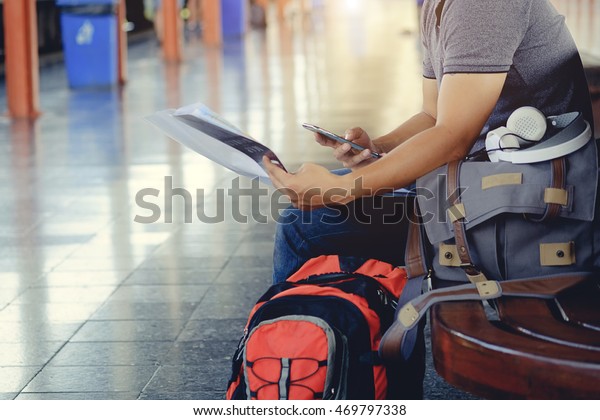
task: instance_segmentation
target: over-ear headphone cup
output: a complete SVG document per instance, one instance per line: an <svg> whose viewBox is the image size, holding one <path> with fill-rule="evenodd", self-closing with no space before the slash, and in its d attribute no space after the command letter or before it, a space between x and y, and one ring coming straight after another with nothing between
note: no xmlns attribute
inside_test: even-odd
<svg viewBox="0 0 600 420"><path fill-rule="evenodd" d="M540 111L533 107L529 106L525 106L514 111L507 120L506 127L509 131L526 140L531 141L538 141L542 139L546 131L547 125L545 116Z"/></svg>
<svg viewBox="0 0 600 420"><path fill-rule="evenodd" d="M507 153L520 149L520 144L518 138L511 133L506 127L500 127L487 133L485 144L490 161L495 162L502 160L502 156Z"/></svg>
<svg viewBox="0 0 600 420"><path fill-rule="evenodd" d="M593 138L593 131L588 123L583 117L581 112L572 112L550 117L547 119L553 127L559 131L553 131L549 137L530 147L518 149L520 138L504 126L488 132L485 143L490 162L506 161L515 164L523 164L549 161L572 153L582 148Z"/></svg>

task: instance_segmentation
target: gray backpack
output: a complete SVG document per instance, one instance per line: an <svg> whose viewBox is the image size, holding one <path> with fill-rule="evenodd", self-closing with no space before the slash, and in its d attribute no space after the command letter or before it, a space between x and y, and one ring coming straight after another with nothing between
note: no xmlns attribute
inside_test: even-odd
<svg viewBox="0 0 600 420"><path fill-rule="evenodd" d="M429 307L438 302L457 300L487 300L505 296L535 297L550 299L565 290L590 279L590 275L600 267L599 208L596 204L598 184L598 149L587 123L578 112L551 118L556 133L544 142L554 145L585 135L585 144L570 154L537 163L517 164L508 162L468 161L453 162L429 173L417 181L417 203L420 210L420 223L412 223L407 241L406 268L409 280L398 302L395 322L381 340L379 351L384 360L393 360L401 355L406 360L412 351L416 338L417 326ZM431 277L446 287L422 293L423 279Z"/></svg>
<svg viewBox="0 0 600 420"><path fill-rule="evenodd" d="M453 281L507 280L583 271L589 272L600 263L600 241L595 220L598 179L598 158L596 141L587 141L583 147L573 153L548 161L524 164L515 164L508 162L455 162L435 170L417 181L418 200L424 229L433 249L430 265L436 278ZM539 145L568 140L582 134L591 139L588 125L577 112L556 117L558 133Z"/></svg>

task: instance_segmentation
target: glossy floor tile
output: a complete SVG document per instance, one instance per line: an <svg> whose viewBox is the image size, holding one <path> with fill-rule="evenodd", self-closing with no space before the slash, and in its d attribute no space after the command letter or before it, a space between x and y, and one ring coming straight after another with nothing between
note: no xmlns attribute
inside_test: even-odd
<svg viewBox="0 0 600 420"><path fill-rule="evenodd" d="M202 101L256 138L270 146L292 171L306 160L337 168L330 152L318 146L300 124L307 121L340 133L358 124L375 135L389 131L420 108L420 53L414 0L325 1L306 14L292 13L280 22L272 12L266 30L251 29L243 39L226 42L222 48L208 48L193 34L186 37L183 63L165 63L152 34L129 42L128 83L121 89L68 90L64 66L58 63L41 68L41 116L34 122L12 120L0 115L0 270L0 399L223 399L232 357L250 308L270 284L277 197L269 196L253 201L250 196L233 197L226 192L253 185L160 134L144 117L158 110ZM427 398L471 398L443 383L429 365L426 387ZM149 188L159 193L151 197L158 210L155 223L138 222L149 215L136 198ZM0 107L4 107L5 87L0 86ZM189 197L176 193L182 189L190 192Z"/></svg>

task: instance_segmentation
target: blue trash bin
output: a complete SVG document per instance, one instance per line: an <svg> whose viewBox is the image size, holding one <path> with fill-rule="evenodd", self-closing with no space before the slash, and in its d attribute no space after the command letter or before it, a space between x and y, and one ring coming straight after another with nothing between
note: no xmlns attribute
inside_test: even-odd
<svg viewBox="0 0 600 420"><path fill-rule="evenodd" d="M246 6L247 0L221 0L221 8L222 34L224 39L233 38L240 38L246 33L247 13Z"/></svg>
<svg viewBox="0 0 600 420"><path fill-rule="evenodd" d="M56 5L61 6L61 18L63 49L68 82L71 88L96 87L104 87L113 85L117 83L118 65L117 22L116 11L118 0L58 0Z"/></svg>

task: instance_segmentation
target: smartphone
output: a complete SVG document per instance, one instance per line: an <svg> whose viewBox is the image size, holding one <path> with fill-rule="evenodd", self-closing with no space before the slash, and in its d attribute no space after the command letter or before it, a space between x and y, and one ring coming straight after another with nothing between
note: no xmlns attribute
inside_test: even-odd
<svg viewBox="0 0 600 420"><path fill-rule="evenodd" d="M330 139L337 141L337 142L350 144L351 147L359 151L365 150L365 148L342 137L338 135L326 130L319 127L311 124L303 123L302 126L307 129L313 132L321 134ZM374 158L379 158L382 156L379 154L371 151L371 156Z"/></svg>

